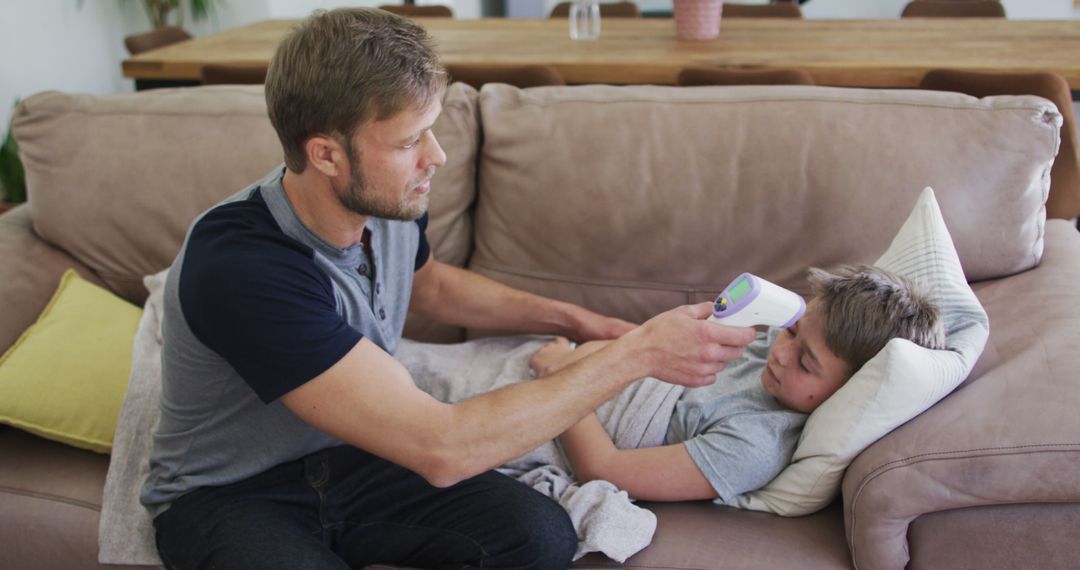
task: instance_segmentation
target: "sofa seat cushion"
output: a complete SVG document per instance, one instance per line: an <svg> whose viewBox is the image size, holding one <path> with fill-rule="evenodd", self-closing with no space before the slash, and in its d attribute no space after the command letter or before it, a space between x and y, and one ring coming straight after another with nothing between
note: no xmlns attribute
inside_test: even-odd
<svg viewBox="0 0 1080 570"><path fill-rule="evenodd" d="M836 533L843 526L841 505L837 502L814 514L803 517L788 518L766 513L742 511L708 502L700 501L679 503L640 503L658 516L657 530L650 545L620 566L607 558L596 554L588 555L575 563L573 568L604 568L625 567L643 569L708 569L712 568L739 569L793 568L808 569L851 569L846 542Z"/></svg>
<svg viewBox="0 0 1080 570"><path fill-rule="evenodd" d="M61 570L97 568L97 528L103 488L109 459L105 456L42 439L10 427L0 427L0 469L0 536L4 536L4 546L0 550L0 568L32 568L40 570ZM117 570L123 567L110 566Z"/></svg>

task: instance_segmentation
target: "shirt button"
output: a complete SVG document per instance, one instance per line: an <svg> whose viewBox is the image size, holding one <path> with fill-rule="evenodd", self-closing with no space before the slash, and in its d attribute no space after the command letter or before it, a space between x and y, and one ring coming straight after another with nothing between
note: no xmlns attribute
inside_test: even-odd
<svg viewBox="0 0 1080 570"><path fill-rule="evenodd" d="M381 293L381 283L376 283L375 290L376 295Z"/></svg>
<svg viewBox="0 0 1080 570"><path fill-rule="evenodd" d="M357 269L359 273L366 276L368 273L368 268L367 264L361 264Z"/></svg>
<svg viewBox="0 0 1080 570"><path fill-rule="evenodd" d="M379 314L381 320L385 320L386 318L386 314L385 309L381 308L380 307Z"/></svg>

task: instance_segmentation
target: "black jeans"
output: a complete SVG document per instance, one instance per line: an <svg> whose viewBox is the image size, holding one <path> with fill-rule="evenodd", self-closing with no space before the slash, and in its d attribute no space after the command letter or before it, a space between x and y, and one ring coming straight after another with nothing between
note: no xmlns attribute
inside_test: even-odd
<svg viewBox="0 0 1080 570"><path fill-rule="evenodd" d="M202 569L319 569L358 568L378 563L427 568L512 568L551 569L568 567L576 547L576 534L565 511L558 504L530 488L496 472L488 472L447 488L435 488L415 473L348 445L324 450L234 484L199 489L185 495L155 519L158 550L166 567L173 570Z"/></svg>

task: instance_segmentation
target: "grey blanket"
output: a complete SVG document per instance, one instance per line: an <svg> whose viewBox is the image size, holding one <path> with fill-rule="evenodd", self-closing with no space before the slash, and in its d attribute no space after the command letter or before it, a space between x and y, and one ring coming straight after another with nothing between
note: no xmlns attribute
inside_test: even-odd
<svg viewBox="0 0 1080 570"><path fill-rule="evenodd" d="M105 488L99 530L99 561L104 564L159 565L151 520L137 498L147 474L151 437L159 418L158 399L160 392L160 311L164 272L144 280L151 293L135 339L131 376L119 420ZM626 493L601 480L577 486L569 474L569 465L554 441L504 466L503 471L555 499L569 512L579 536L578 557L597 550L620 562L648 544L656 527L655 515L632 504ZM397 355L415 375L419 384L440 399L452 402L528 378L527 359L546 339L534 337L481 340L454 346L432 345L404 341ZM599 410L599 417L620 448L662 445L670 415L681 389L648 378L635 384Z"/></svg>

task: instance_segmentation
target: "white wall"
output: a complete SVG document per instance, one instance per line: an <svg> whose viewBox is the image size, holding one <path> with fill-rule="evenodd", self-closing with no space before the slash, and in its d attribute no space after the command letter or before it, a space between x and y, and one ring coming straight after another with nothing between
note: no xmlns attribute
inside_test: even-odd
<svg viewBox="0 0 1080 570"><path fill-rule="evenodd" d="M121 42L126 35L150 30L150 23L142 11L141 0L0 0L0 119L0 131L5 132L13 102L39 91L54 89L71 92L102 94L132 90L132 82L122 77L120 63L128 55ZM316 8L330 8L344 5L373 6L397 0L218 0L215 16L209 21L195 22L187 15L183 26L197 36L203 35L269 18L300 18ZM898 15L907 0L812 0L802 7L807 18L892 18ZM1072 0L1003 0L1010 18L1077 18ZM542 17L559 0L508 0L509 12ZM459 18L474 18L480 16L480 0L417 0L421 4L449 4ZM671 0L637 0L643 9L670 9ZM762 3L767 0L741 0L748 3Z"/></svg>
<svg viewBox="0 0 1080 570"><path fill-rule="evenodd" d="M78 92L109 93L117 91L121 75L118 63L124 56L117 2L94 0L84 1L81 9L75 0L5 0L0 5L0 131L6 132L12 104L18 99L39 91L53 89Z"/></svg>

